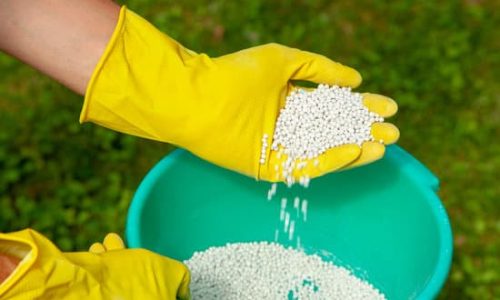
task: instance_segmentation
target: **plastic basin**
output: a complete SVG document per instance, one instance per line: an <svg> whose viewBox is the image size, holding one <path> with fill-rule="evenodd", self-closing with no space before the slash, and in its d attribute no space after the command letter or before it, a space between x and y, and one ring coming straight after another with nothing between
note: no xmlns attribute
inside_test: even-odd
<svg viewBox="0 0 500 300"><path fill-rule="evenodd" d="M218 167L202 160L183 150L177 150L164 158L149 172L140 185L134 197L128 214L126 236L129 247L142 247L179 260L186 260L196 251L204 250L210 246L222 246L229 242L275 241L275 230L284 226L279 217L282 196L289 198L287 207L291 208L294 196L308 199L307 221L297 221L294 238L291 242L281 229L277 241L283 245L297 246L296 236L300 236L300 243L306 253L317 253L326 259L348 268L359 277L369 281L386 295L388 299L432 299L438 294L447 277L452 257L452 235L448 217L436 193L439 183L437 178L411 155L398 146L389 146L384 158L376 163L348 171L330 174L313 180L309 188L295 187L289 189L283 184L278 185L277 195L270 202L266 199L270 183L261 182Z"/></svg>

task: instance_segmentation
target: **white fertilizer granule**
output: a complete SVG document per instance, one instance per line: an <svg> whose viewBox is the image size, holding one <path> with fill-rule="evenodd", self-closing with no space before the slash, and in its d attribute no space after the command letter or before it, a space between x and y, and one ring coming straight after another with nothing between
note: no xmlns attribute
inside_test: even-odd
<svg viewBox="0 0 500 300"><path fill-rule="evenodd" d="M310 162L318 167L318 162L316 158L329 149L348 144L356 144L361 146L365 142L374 140L371 131L372 124L376 122L383 122L383 118L374 112L370 112L363 103L362 94L353 92L348 87L330 86L322 84L312 91L300 89L294 90L286 99L285 105L280 111L275 127L270 150L278 152L278 159L283 154L287 154L287 159L279 166L275 166L276 178L282 177L289 186L296 182L292 175L294 170L301 170ZM264 134L260 160L261 164L265 163L265 156L268 145L268 134ZM299 179L299 183L305 187L309 186L309 178L306 174ZM278 172L281 166L281 174Z"/></svg>
<svg viewBox="0 0 500 300"><path fill-rule="evenodd" d="M313 159L330 148L347 144L356 144L360 145L364 142L373 140L371 133L371 125L375 122L380 122L384 119L374 112L370 112L364 104L362 94L352 92L350 88L334 86L319 85L318 88L309 92L302 89L295 90L287 97L285 106L281 111L277 120L271 148L276 151L282 145L285 154L294 159Z"/></svg>
<svg viewBox="0 0 500 300"><path fill-rule="evenodd" d="M274 243L262 242L228 244L222 247L212 247L202 252L197 252L185 263L191 271L191 283L190 287L193 299L220 300L269 299L300 300L313 299L317 300L352 299L385 299L384 295L370 284L357 278L344 268L335 266L330 262L323 261L318 255L307 255L303 252Z"/></svg>

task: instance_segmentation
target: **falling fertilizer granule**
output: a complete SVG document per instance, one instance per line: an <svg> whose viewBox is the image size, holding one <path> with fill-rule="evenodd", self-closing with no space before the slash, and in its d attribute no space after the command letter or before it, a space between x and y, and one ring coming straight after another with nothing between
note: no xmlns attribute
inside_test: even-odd
<svg viewBox="0 0 500 300"><path fill-rule="evenodd" d="M202 252L197 252L185 262L191 272L191 292L194 300L202 299L211 300L277 299L284 300L385 299L385 296L370 284L356 277L348 270L323 260L317 255L308 255L301 250L300 236L294 236L303 222L307 222L307 214L308 200L297 195L290 198L282 197L279 213L279 227L274 230L275 241L281 240L280 236L289 241L296 240L297 249L287 248L277 243L260 242L228 244L222 247L212 247ZM321 154L331 148L349 144L356 144L360 146L365 142L375 140L371 134L372 123L384 121L382 117L370 111L364 106L361 94L352 92L350 88L343 88L336 86L319 85L317 89L311 91L295 90L287 97L285 106L281 109L276 124L274 134L264 134L262 138L262 146L259 163L266 164L268 150L275 153L279 161L272 167L275 172L275 179L279 181L283 180L289 187L297 182L304 187L309 187L310 176L303 170L307 167L318 167ZM267 193L268 202L277 194L277 186L275 182ZM296 173L301 173L300 178L296 178Z"/></svg>
<svg viewBox="0 0 500 300"><path fill-rule="evenodd" d="M193 300L219 300L270 299L297 300L372 299L370 300L385 299L384 295L370 284L357 278L346 269L332 264L323 260L317 255L309 255L291 248L286 248L276 243L258 242L228 244L222 247L212 247L202 252L197 252L185 263L191 271L191 283L190 287Z"/></svg>
<svg viewBox="0 0 500 300"><path fill-rule="evenodd" d="M320 84L316 89L309 91L299 89L293 90L286 99L285 106L281 109L275 125L275 129L273 135L263 134L260 163L265 165L267 151L275 153L278 160L272 168L275 172L274 177L278 181L282 180L290 187L297 182L307 188L310 182L310 177L307 171L319 167L320 157L323 153L332 148L350 144L356 144L360 146L365 142L375 140L371 133L371 128L374 123L385 121L381 116L368 110L363 101L363 96L359 93L352 92L350 88ZM293 199L294 212L287 212L286 207L286 198L283 198L280 213L280 220L283 224L283 231L290 241L294 239L294 234L300 226L299 220L307 222L307 200L295 195ZM277 186L274 182L266 195L269 202L277 193ZM275 235L275 242L280 238L280 230Z"/></svg>

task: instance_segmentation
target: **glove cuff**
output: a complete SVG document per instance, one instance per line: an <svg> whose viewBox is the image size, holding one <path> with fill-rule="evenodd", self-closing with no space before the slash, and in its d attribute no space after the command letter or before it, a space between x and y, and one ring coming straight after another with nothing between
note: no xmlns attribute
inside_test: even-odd
<svg viewBox="0 0 500 300"><path fill-rule="evenodd" d="M127 11L126 6L122 6L120 10L118 21L110 39L93 72L90 79L86 89L84 101L82 109L80 115L79 122L81 123L89 121L89 112L91 104L91 100L95 89L96 81L105 63L109 57L120 35L122 34L126 11Z"/></svg>
<svg viewBox="0 0 500 300"><path fill-rule="evenodd" d="M37 244L37 240L42 237L36 232L30 229L26 229L21 231L10 233L0 233L0 251L16 257L20 258L21 260L14 271L4 281L0 283L0 298L7 297L13 297L22 293L25 295L30 295L34 297L38 296L39 286L40 282L33 282L24 280L23 284L18 284L39 258L39 250ZM22 292L18 291L21 286Z"/></svg>

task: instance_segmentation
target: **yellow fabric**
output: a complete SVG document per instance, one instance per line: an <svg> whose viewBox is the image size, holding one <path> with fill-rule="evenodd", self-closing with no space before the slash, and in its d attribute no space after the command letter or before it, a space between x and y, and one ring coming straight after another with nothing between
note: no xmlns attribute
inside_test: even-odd
<svg viewBox="0 0 500 300"><path fill-rule="evenodd" d="M83 252L63 253L42 235L33 230L27 229L22 231L6 234L0 234L0 245L10 245L14 242L19 245L25 245L19 249L29 249L26 254L24 250L23 260L11 276L0 285L0 299L59 299L177 299L189 299L189 273L185 265L177 261L164 257L143 249L124 249L121 239L115 235L108 236L103 243L105 250L99 253Z"/></svg>
<svg viewBox="0 0 500 300"><path fill-rule="evenodd" d="M356 70L342 65L320 55L276 44L268 44L213 58L187 49L136 14L122 7L118 24L113 35L90 80L79 122L89 121L125 133L178 145L207 160L223 167L263 180L276 181L274 166L280 160L267 149L268 158L263 166L259 163L262 137L267 133L270 139L274 131L275 121L287 95L293 87L290 80L304 80L313 82L355 87L361 83L361 76ZM318 176L338 169L356 161L362 152L358 145L346 145L329 151L320 157L319 167L307 169L310 177ZM364 157L363 163L371 158Z"/></svg>

